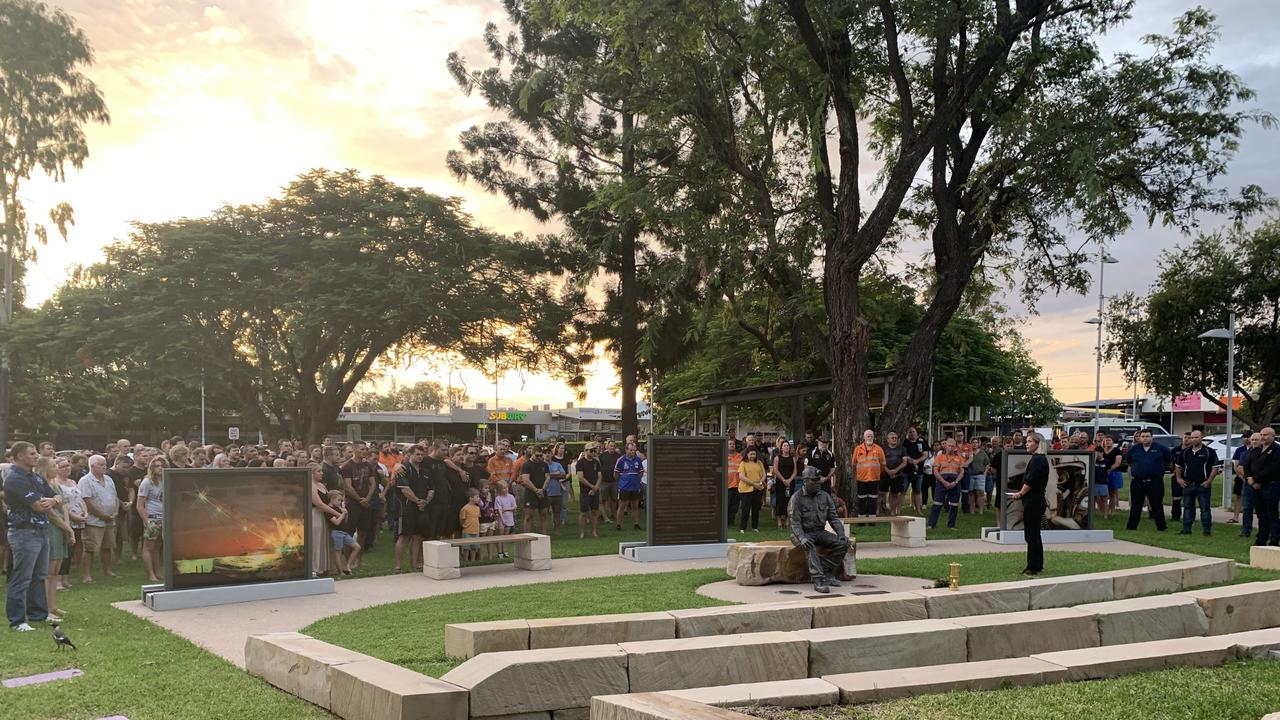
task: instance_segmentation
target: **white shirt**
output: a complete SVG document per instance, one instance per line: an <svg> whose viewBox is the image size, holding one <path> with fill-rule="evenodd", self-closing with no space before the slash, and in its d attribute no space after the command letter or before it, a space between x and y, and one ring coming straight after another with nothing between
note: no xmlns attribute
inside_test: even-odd
<svg viewBox="0 0 1280 720"><path fill-rule="evenodd" d="M114 515L118 513L119 507L119 502L114 483L111 478L104 474L100 482L91 472L79 480L78 486L85 502L99 513L106 515ZM95 527L105 527L115 522L108 523L90 511L86 520L87 525Z"/></svg>

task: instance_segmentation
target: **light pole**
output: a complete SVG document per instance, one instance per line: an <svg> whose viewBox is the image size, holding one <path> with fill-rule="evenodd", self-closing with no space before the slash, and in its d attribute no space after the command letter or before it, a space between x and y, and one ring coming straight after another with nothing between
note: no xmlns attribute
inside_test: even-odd
<svg viewBox="0 0 1280 720"><path fill-rule="evenodd" d="M1228 339L1228 357L1226 407L1226 437L1225 441L1226 451L1223 459L1223 508L1230 506L1230 489L1231 483L1227 482L1226 468L1231 467L1232 457L1234 366L1235 342L1236 333L1235 326L1236 317L1234 311L1229 314L1228 329L1219 328L1210 330L1199 335L1199 339Z"/></svg>
<svg viewBox="0 0 1280 720"><path fill-rule="evenodd" d="M1109 264L1116 264L1118 260L1106 253L1105 249L1100 249L1099 264L1098 312L1096 317L1085 320L1086 324L1096 325L1097 335L1095 351L1096 355L1095 399L1092 437L1096 437L1100 426L1100 390L1102 358L1101 353L1101 347L1104 322L1104 278L1105 266Z"/></svg>

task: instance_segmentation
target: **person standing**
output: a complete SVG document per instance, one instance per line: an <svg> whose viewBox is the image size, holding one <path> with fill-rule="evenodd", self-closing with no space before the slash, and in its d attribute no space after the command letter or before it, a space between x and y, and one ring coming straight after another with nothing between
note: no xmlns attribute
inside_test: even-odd
<svg viewBox="0 0 1280 720"><path fill-rule="evenodd" d="M1024 538L1027 546L1027 565L1022 574L1033 577L1043 571L1044 556L1041 531L1047 507L1045 495L1050 471L1043 437L1038 433L1032 433L1027 437L1026 448L1031 454L1023 476L1023 486L1013 497L1022 501Z"/></svg>
<svg viewBox="0 0 1280 720"><path fill-rule="evenodd" d="M617 522L620 530L621 519L618 515L619 494L616 466L622 455L618 450L616 441L608 439L599 455L602 476L600 493L601 509L601 519L605 524Z"/></svg>
<svg viewBox="0 0 1280 720"><path fill-rule="evenodd" d="M982 514L986 506L986 481L987 471L990 466L990 454L988 450L988 437L979 437L974 439L968 458L968 464L965 471L968 477L969 494L970 498L969 508L973 514Z"/></svg>
<svg viewBox="0 0 1280 720"><path fill-rule="evenodd" d="M1250 435L1245 443L1234 452L1233 465L1233 471L1241 487L1240 497L1242 506L1241 537L1252 537L1253 523L1255 512L1255 500L1253 486L1247 479L1247 470L1249 457L1261 446L1261 434L1256 432Z"/></svg>
<svg viewBox="0 0 1280 720"><path fill-rule="evenodd" d="M340 465L342 454L340 450L335 446L330 445L323 448L321 461L322 479L326 489L326 501L327 499L327 491L343 489L343 482L341 474Z"/></svg>
<svg viewBox="0 0 1280 720"><path fill-rule="evenodd" d="M1190 443L1191 431L1183 432L1181 444L1171 450L1168 464L1171 471L1175 473L1175 479L1171 484L1171 506L1170 517L1173 522L1178 522L1182 519L1183 499L1184 488L1176 480L1176 470L1181 462L1181 455Z"/></svg>
<svg viewBox="0 0 1280 720"><path fill-rule="evenodd" d="M66 590L72 588L69 579L72 562L81 563L83 554L82 537L88 512L77 482L71 478L71 463L66 457L60 457L55 460L55 478L51 483L60 494L67 509L73 533L73 540L68 553L57 573L60 581L59 589Z"/></svg>
<svg viewBox="0 0 1280 720"><path fill-rule="evenodd" d="M745 533L749 520L754 533L758 532L759 514L763 499L766 471L760 459L760 450L749 445L739 466L739 481L738 492L740 496L740 533Z"/></svg>
<svg viewBox="0 0 1280 720"><path fill-rule="evenodd" d="M163 481L164 462L158 458L150 460L145 475L139 487L136 509L143 526L142 553L143 563L151 583L157 583L162 581L164 490Z"/></svg>
<svg viewBox="0 0 1280 720"><path fill-rule="evenodd" d="M49 613L45 579L48 572L48 548L45 529L49 524L48 514L61 510L61 500L46 480L33 470L39 453L32 443L18 441L10 449L12 462L3 474L3 490L4 504L8 508L7 525L7 538L12 554L13 567L8 579L6 599L6 614L11 629L23 632L33 631L30 623L61 620Z"/></svg>
<svg viewBox="0 0 1280 720"><path fill-rule="evenodd" d="M104 574L109 577L118 577L111 569L112 547L115 525L120 509L120 504L114 482L106 475L107 462L103 455L93 455L89 460L89 473L79 480L79 489L89 511L83 536L84 554L81 580L83 584L92 584L92 562L94 553L99 555Z"/></svg>
<svg viewBox="0 0 1280 720"><path fill-rule="evenodd" d="M585 528L589 521L593 538L598 536L597 520L599 513L601 477L601 469L597 454L597 444L590 443L585 447L582 455L574 465L574 473L578 482L579 502L578 528L580 541L585 538Z"/></svg>
<svg viewBox="0 0 1280 720"><path fill-rule="evenodd" d="M1123 483L1120 467L1123 463L1123 452L1117 447L1111 435L1104 433L1095 447L1095 472L1093 492L1104 518L1108 518L1117 510L1118 506L1113 498Z"/></svg>
<svg viewBox="0 0 1280 720"><path fill-rule="evenodd" d="M736 450L736 439L730 437L727 442L727 526L731 527L736 524L739 506L740 496L738 491L739 481L738 471L742 460L742 454Z"/></svg>
<svg viewBox="0 0 1280 720"><path fill-rule="evenodd" d="M923 506L928 504L929 489L932 485L932 476L926 477L925 464L929 456L928 444L919 435L918 429L914 427L909 427L906 434L906 440L903 445L908 464L904 472L911 487L911 497L913 509L916 515L924 516Z"/></svg>
<svg viewBox="0 0 1280 720"><path fill-rule="evenodd" d="M1217 476L1221 467L1215 450L1203 444L1203 436L1201 430L1193 430L1189 437L1189 444L1182 451L1174 468L1176 484L1182 488L1183 498L1182 530L1178 534L1191 534L1191 527L1195 519L1195 508L1198 503L1200 507L1200 517L1204 536L1210 536L1212 527L1211 498L1213 481Z"/></svg>
<svg viewBox="0 0 1280 720"><path fill-rule="evenodd" d="M1261 546L1269 545L1280 546L1280 443L1276 443L1276 431L1270 427L1264 427L1260 432L1260 445L1248 457L1246 479L1252 486L1255 506L1258 516L1258 534L1254 545Z"/></svg>
<svg viewBox="0 0 1280 720"><path fill-rule="evenodd" d="M935 528L940 518L941 511L944 505L948 508L948 528L955 528L961 497L961 480L967 464L965 458L957 450L954 438L947 438L943 444L942 450L934 459L934 498L927 526L931 529Z"/></svg>
<svg viewBox="0 0 1280 720"><path fill-rule="evenodd" d="M1172 458L1169 449L1152 441L1152 432L1148 429L1141 429L1135 435L1137 443L1130 447L1125 459L1130 468L1131 478L1131 493L1129 518L1126 526L1128 530L1136 530L1140 522L1144 503L1149 504L1151 517L1159 531L1164 531L1166 527L1163 503L1163 480L1166 467Z"/></svg>
<svg viewBox="0 0 1280 720"><path fill-rule="evenodd" d="M422 466L424 457L422 446L415 445L409 449L405 459L398 467L393 489L401 494L401 516L399 522L400 533L396 540L395 555L395 571L400 572L402 568L402 558L405 547L410 548L411 568L418 571L420 562L422 542L428 539L430 534L429 519L426 509L427 504L432 498L430 483Z"/></svg>
<svg viewBox="0 0 1280 720"><path fill-rule="evenodd" d="M524 498L523 532L529 532L536 518L540 533L550 534L549 522L551 506L547 491L547 485L549 481L549 466L544 460L543 448L535 448L530 459L526 460L521 467L519 479L519 483L525 487Z"/></svg>
<svg viewBox="0 0 1280 720"><path fill-rule="evenodd" d="M643 457L639 455L636 443L630 441L626 446L626 452L615 464L615 475L618 479L619 505L616 518L616 529L622 530L623 514L630 513L633 523L633 528L637 530L641 529L639 522L639 508L643 488L642 481L645 469Z"/></svg>
<svg viewBox="0 0 1280 720"><path fill-rule="evenodd" d="M886 436L886 445L884 449L886 466L880 480L879 493L879 512L888 516L895 516L900 512L906 481L906 470L911 465L906 455L906 448L899 443L899 435L890 431Z"/></svg>
<svg viewBox="0 0 1280 720"><path fill-rule="evenodd" d="M886 469L884 450L875 441L875 432L869 429L863 432L863 441L855 447L852 454L852 461L855 471L857 510L857 515L876 516L876 502L880 478Z"/></svg>
<svg viewBox="0 0 1280 720"><path fill-rule="evenodd" d="M774 458L772 464L772 470L775 481L774 490L774 516L777 528L781 529L786 526L789 499L792 493L792 486L798 475L799 465L793 455L789 441L784 438L779 440L778 453Z"/></svg>
<svg viewBox="0 0 1280 720"><path fill-rule="evenodd" d="M834 498L834 492L833 475L836 463L834 454L829 448L829 443L825 437L819 437L816 441L816 445L808 454L806 458L806 467L813 467L818 471L822 491L826 492Z"/></svg>
<svg viewBox="0 0 1280 720"><path fill-rule="evenodd" d="M352 458L339 466L339 473L342 483L341 489L346 499L344 505L347 516L345 524L350 527L357 543L363 548L369 548L377 517L373 504L377 490L376 473L375 467L368 462L366 448L362 442L354 445Z"/></svg>

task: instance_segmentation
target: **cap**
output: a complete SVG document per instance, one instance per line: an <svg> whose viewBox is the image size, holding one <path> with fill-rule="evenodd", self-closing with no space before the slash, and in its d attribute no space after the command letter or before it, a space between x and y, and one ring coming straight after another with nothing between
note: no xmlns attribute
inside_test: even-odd
<svg viewBox="0 0 1280 720"><path fill-rule="evenodd" d="M802 475L802 479L818 478L821 476L817 468L812 466L808 466L803 470Z"/></svg>

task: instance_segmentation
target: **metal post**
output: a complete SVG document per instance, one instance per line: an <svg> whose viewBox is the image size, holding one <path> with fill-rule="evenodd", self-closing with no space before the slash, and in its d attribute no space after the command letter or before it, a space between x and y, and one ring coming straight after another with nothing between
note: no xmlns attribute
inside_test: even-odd
<svg viewBox="0 0 1280 720"><path fill-rule="evenodd" d="M494 447L496 453L499 443L499 422L500 414L498 409L499 395L499 382L498 361L495 356L495 397L493 414L494 420Z"/></svg>
<svg viewBox="0 0 1280 720"><path fill-rule="evenodd" d="M206 408L205 385L204 369L202 367L201 376L201 383L200 387L201 397L200 409L201 419L201 445L207 445L206 436Z"/></svg>
<svg viewBox="0 0 1280 720"><path fill-rule="evenodd" d="M1232 311L1229 316L1228 331L1228 370L1226 404L1226 420L1227 424L1225 445L1226 449L1225 456L1222 460L1224 469L1223 476L1223 508L1230 508L1231 489L1232 483L1226 473L1226 468L1232 468L1232 478L1234 478L1234 469L1232 463L1233 408L1235 338L1236 328L1236 314Z"/></svg>
<svg viewBox="0 0 1280 720"><path fill-rule="evenodd" d="M1104 320L1103 313L1104 298L1103 291L1106 252L1100 248L1099 263L1099 288L1098 299L1097 332L1095 352L1096 358L1095 399L1093 429L1090 440L1096 438L1100 425L1100 387L1102 358L1101 357L1101 345Z"/></svg>
<svg viewBox="0 0 1280 720"><path fill-rule="evenodd" d="M720 406L720 436L725 436L727 428L727 404L723 402Z"/></svg>
<svg viewBox="0 0 1280 720"><path fill-rule="evenodd" d="M699 433L698 416L698 408L694 406L693 413L693 425L691 435L696 437Z"/></svg>

